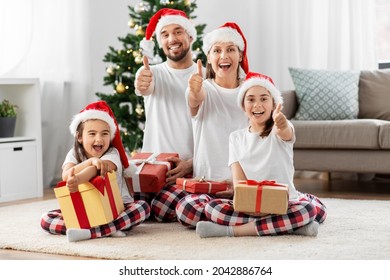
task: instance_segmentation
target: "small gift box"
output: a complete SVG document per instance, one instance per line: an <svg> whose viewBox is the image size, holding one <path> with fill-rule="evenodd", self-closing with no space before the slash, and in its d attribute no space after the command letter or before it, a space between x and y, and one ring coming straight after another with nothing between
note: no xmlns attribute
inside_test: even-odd
<svg viewBox="0 0 390 280"><path fill-rule="evenodd" d="M125 209L117 182L115 172L108 173L106 177L97 176L87 183L81 184L78 186L79 190L78 192L70 193L65 181L59 182L54 189L55 195L59 203L62 214L67 228L81 228L86 229L111 222Z"/></svg>
<svg viewBox="0 0 390 280"><path fill-rule="evenodd" d="M288 191L288 186L282 184L278 184L273 181L261 181L247 180L245 181L240 181L235 187L233 201L233 207L235 211L251 213L276 214L286 214L287 212L289 198Z"/></svg>
<svg viewBox="0 0 390 280"><path fill-rule="evenodd" d="M180 156L176 153L155 153L157 154L149 153L136 153L129 161L130 164L136 165L136 172L130 177L125 178L130 194L137 192L155 193L161 190L166 184L166 175L167 171L173 168L173 163L166 160L169 157L176 157Z"/></svg>
<svg viewBox="0 0 390 280"><path fill-rule="evenodd" d="M217 181L205 180L203 176L202 178L191 178L193 179L185 178L177 178L175 187L186 191L190 193L199 193L214 194L221 191L226 191L228 188L229 184L226 182L219 182Z"/></svg>

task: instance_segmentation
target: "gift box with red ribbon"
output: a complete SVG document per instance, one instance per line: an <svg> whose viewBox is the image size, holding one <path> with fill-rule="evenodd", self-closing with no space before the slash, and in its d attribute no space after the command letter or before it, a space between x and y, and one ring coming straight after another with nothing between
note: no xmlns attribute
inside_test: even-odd
<svg viewBox="0 0 390 280"><path fill-rule="evenodd" d="M251 213L274 214L286 214L287 212L289 198L288 191L288 186L283 184L279 184L274 181L264 181L246 180L244 181L239 181L234 190L233 205L234 210L237 211Z"/></svg>
<svg viewBox="0 0 390 280"><path fill-rule="evenodd" d="M229 185L227 182L220 182L216 181L206 180L203 178L177 178L175 187L186 191L190 193L197 193L214 194L221 191L226 191Z"/></svg>
<svg viewBox="0 0 390 280"><path fill-rule="evenodd" d="M59 182L54 189L55 195L59 203L62 214L67 228L79 228L86 229L108 223L114 220L125 209L117 182L115 171L111 173L108 173L106 177L97 176L87 183L78 185L79 191L72 193L70 193L65 181Z"/></svg>
<svg viewBox="0 0 390 280"><path fill-rule="evenodd" d="M160 191L166 184L166 175L167 171L173 168L174 164L166 160L167 158L172 157L179 157L178 153L136 153L130 158L129 163L137 166L136 172L130 177L125 178L130 194L137 192L156 193Z"/></svg>

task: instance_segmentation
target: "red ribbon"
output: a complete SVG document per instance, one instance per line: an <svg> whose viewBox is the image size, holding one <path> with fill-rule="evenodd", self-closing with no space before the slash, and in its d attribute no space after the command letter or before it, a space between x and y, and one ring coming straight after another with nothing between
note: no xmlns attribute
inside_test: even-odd
<svg viewBox="0 0 390 280"><path fill-rule="evenodd" d="M250 180L246 180L246 184L252 186L257 186L256 201L255 211L258 212L260 212L261 206L262 194L263 186L282 186L284 185L277 184L276 181L265 180L261 181Z"/></svg>
<svg viewBox="0 0 390 280"><path fill-rule="evenodd" d="M107 195L109 200L110 206L113 216L114 220L118 215L118 214L114 197L112 189L108 175L106 175L103 179L101 176L97 176L92 179L90 181L100 193L104 196L104 191L106 188L107 192Z"/></svg>
<svg viewBox="0 0 390 280"><path fill-rule="evenodd" d="M91 228L88 217L83 200L79 191L70 193L70 197L73 205L80 228L87 229ZM90 180L90 181L99 192L103 195L106 188L112 214L114 219L118 216L118 214L112 189L108 175L104 178L100 177L102 176L97 176ZM57 187L66 186L66 182L65 181L58 183Z"/></svg>

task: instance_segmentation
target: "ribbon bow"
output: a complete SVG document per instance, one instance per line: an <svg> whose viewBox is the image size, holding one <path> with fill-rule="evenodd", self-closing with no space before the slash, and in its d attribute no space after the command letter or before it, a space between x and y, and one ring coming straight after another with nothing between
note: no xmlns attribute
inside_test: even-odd
<svg viewBox="0 0 390 280"><path fill-rule="evenodd" d="M130 162L136 164L140 164L137 166L137 170L134 175L131 176L132 179L133 189L136 193L141 191L140 182L140 174L145 164L159 164L166 165L168 170L170 170L171 166L170 162L166 161L159 161L156 159L159 154L160 153L154 153L145 159L134 159L130 160Z"/></svg>
<svg viewBox="0 0 390 280"><path fill-rule="evenodd" d="M239 181L248 185L255 186L260 186L258 187L265 186L282 186L284 185L277 184L276 181L272 180L254 181L256 180L254 180Z"/></svg>

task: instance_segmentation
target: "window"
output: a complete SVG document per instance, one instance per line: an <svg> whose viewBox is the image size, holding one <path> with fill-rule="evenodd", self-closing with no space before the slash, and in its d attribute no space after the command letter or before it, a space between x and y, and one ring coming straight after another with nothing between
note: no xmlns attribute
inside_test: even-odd
<svg viewBox="0 0 390 280"><path fill-rule="evenodd" d="M376 49L379 66L379 69L390 68L390 16L389 18L390 12L390 1L386 0L376 0L376 14L377 18L376 25L376 31L377 41L376 43L377 49Z"/></svg>

